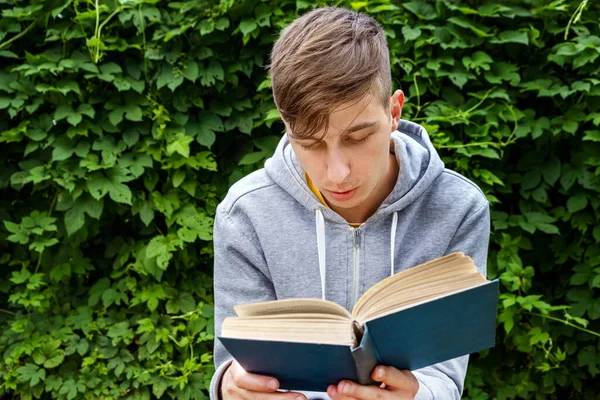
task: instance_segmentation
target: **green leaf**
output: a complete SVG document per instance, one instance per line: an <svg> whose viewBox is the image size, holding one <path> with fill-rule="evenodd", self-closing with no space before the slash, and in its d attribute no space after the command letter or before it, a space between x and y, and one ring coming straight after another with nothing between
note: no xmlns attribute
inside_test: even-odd
<svg viewBox="0 0 600 400"><path fill-rule="evenodd" d="M587 141L589 141L600 142L600 130L586 130L588 131L584 131L585 135L582 140Z"/></svg>
<svg viewBox="0 0 600 400"><path fill-rule="evenodd" d="M31 275L31 274L28 270L24 269L19 272L20 271L13 271L12 274L12 278L10 278L10 281L18 285L24 283L28 281Z"/></svg>
<svg viewBox="0 0 600 400"><path fill-rule="evenodd" d="M168 144L166 150L168 155L170 156L177 153L186 158L189 158L190 154L190 144L194 139L193 137L189 136L184 133L179 133L174 137L173 141Z"/></svg>
<svg viewBox="0 0 600 400"><path fill-rule="evenodd" d="M149 310L154 311L158 307L159 301L166 298L166 295L162 286L160 285L152 285L143 289L139 294L139 298L142 302L146 302Z"/></svg>
<svg viewBox="0 0 600 400"><path fill-rule="evenodd" d="M56 350L51 357L47 358L43 364L44 368L49 369L54 368L58 366L63 363L64 359L64 351L62 350Z"/></svg>
<svg viewBox="0 0 600 400"><path fill-rule="evenodd" d="M258 27L256 21L252 19L246 18L244 18L241 22L239 26L240 29L243 34L246 35L253 32Z"/></svg>
<svg viewBox="0 0 600 400"><path fill-rule="evenodd" d="M72 106L67 104L68 105L60 105L56 110L54 118L58 121L66 118L69 123L74 126L80 123L82 119L82 117L80 113L73 110Z"/></svg>
<svg viewBox="0 0 600 400"><path fill-rule="evenodd" d="M268 156L262 151L258 152L249 153L243 156L239 163L239 165L249 165L254 164L266 158Z"/></svg>
<svg viewBox="0 0 600 400"><path fill-rule="evenodd" d="M108 193L111 199L116 202L131 205L132 193L128 186L122 183L123 177L118 174L113 173L106 177L99 173L93 173L87 183L87 187L89 192L94 199L99 200L103 198Z"/></svg>
<svg viewBox="0 0 600 400"><path fill-rule="evenodd" d="M160 74L157 78L157 90L167 85L173 92L183 81L183 76L181 75L175 76L173 67L169 65L165 65L162 69Z"/></svg>
<svg viewBox="0 0 600 400"><path fill-rule="evenodd" d="M240 131L244 133L249 134L252 132L253 125L253 121L252 116L245 116L240 118L239 118L237 126L238 126Z"/></svg>
<svg viewBox="0 0 600 400"><path fill-rule="evenodd" d="M222 31L228 28L229 28L230 24L229 20L227 18L223 17L220 17L215 23L215 28L218 30Z"/></svg>
<svg viewBox="0 0 600 400"><path fill-rule="evenodd" d="M220 132L224 130L223 124L221 119L218 115L211 113L202 113L199 117L197 123L191 122L186 125L186 134L195 135L197 143L209 148L215 143L216 138L215 132Z"/></svg>
<svg viewBox="0 0 600 400"><path fill-rule="evenodd" d="M199 73L199 70L198 65L195 61L191 60L188 60L185 67L183 74L184 77L189 80L193 82L195 82L198 77Z"/></svg>
<svg viewBox="0 0 600 400"><path fill-rule="evenodd" d="M142 121L142 110L138 105L129 103L122 108L125 112L125 118L131 121Z"/></svg>
<svg viewBox="0 0 600 400"><path fill-rule="evenodd" d="M209 151L204 151L198 153L194 158L196 162L197 167L211 171L217 171L217 166L216 161L214 158L214 154Z"/></svg>
<svg viewBox="0 0 600 400"><path fill-rule="evenodd" d="M474 69L478 71L480 68L488 72L491 69L490 64L494 61L491 57L484 52L480 51L476 51L472 56L467 56L463 57L462 62L465 67L470 70Z"/></svg>
<svg viewBox="0 0 600 400"><path fill-rule="evenodd" d="M408 26L403 26L402 31L402 33L406 41L411 41L416 39L420 37L421 33L421 29L417 28L412 28Z"/></svg>
<svg viewBox="0 0 600 400"><path fill-rule="evenodd" d="M449 17L447 21L463 28L469 29L479 37L488 37L493 35L485 31L485 27L481 26L477 26L468 19L464 17Z"/></svg>
<svg viewBox="0 0 600 400"><path fill-rule="evenodd" d="M122 340L124 343L129 343L134 336L133 331L129 327L129 322L124 321L115 324L108 329L107 336L114 339L120 339L117 341L113 341L113 343L117 343Z"/></svg>
<svg viewBox="0 0 600 400"><path fill-rule="evenodd" d="M68 400L74 399L78 394L78 392L83 393L86 391L86 387L83 383L77 382L76 383L73 379L69 379L65 381L60 389L59 394L66 395Z"/></svg>
<svg viewBox="0 0 600 400"><path fill-rule="evenodd" d="M214 22L209 20L202 20L199 25L200 33L202 36L206 35L210 33L214 30L215 26Z"/></svg>
<svg viewBox="0 0 600 400"><path fill-rule="evenodd" d="M196 310L196 303L193 297L189 293L181 292L177 298L169 300L166 305L167 313L171 314L175 314L180 312L187 313Z"/></svg>
<svg viewBox="0 0 600 400"><path fill-rule="evenodd" d="M488 158L496 159L500 159L500 157L498 153L495 149L487 148L483 148L479 149L471 149L470 151L472 155L477 155Z"/></svg>
<svg viewBox="0 0 600 400"><path fill-rule="evenodd" d="M548 184L553 185L555 184L560 176L561 170L561 164L559 159L555 157L550 160L545 166L542 172L544 179Z"/></svg>
<svg viewBox="0 0 600 400"><path fill-rule="evenodd" d="M210 86L216 83L216 80L223 81L224 77L224 71L221 65L217 60L211 59L208 64L207 68L200 68L199 72L201 80L200 81L203 86Z"/></svg>
<svg viewBox="0 0 600 400"><path fill-rule="evenodd" d="M54 144L54 148L52 152L52 161L61 161L65 160L69 158L73 155L75 147L74 145L74 141L69 139L65 137L60 137Z"/></svg>
<svg viewBox="0 0 600 400"><path fill-rule="evenodd" d="M83 339L81 340L80 340L77 346L77 353L81 356L83 356L88 352L89 348L89 343L87 340Z"/></svg>
<svg viewBox="0 0 600 400"><path fill-rule="evenodd" d="M521 31L502 31L497 39L490 39L490 43L496 44L511 43L517 43L527 45L529 45L529 37L527 32Z"/></svg>
<svg viewBox="0 0 600 400"><path fill-rule="evenodd" d="M597 224L593 231L593 236L596 241L596 242L600 242L600 223L598 226Z"/></svg>
<svg viewBox="0 0 600 400"><path fill-rule="evenodd" d="M417 16L418 18L428 20L432 20L437 18L437 13L434 7L428 3L421 1L412 1L408 2L403 2L402 6Z"/></svg>
<svg viewBox="0 0 600 400"><path fill-rule="evenodd" d="M49 274L50 278L56 282L60 282L64 277L70 277L71 275L71 268L70 264L66 263L65 263L54 266L51 270Z"/></svg>
<svg viewBox="0 0 600 400"><path fill-rule="evenodd" d="M581 285L585 283L587 283L589 277L589 273L577 273L573 275L572 275L569 282L572 285Z"/></svg>
<svg viewBox="0 0 600 400"><path fill-rule="evenodd" d="M167 383L165 382L161 379L157 379L153 381L152 390L152 394L159 399L160 399L168 387Z"/></svg>
<svg viewBox="0 0 600 400"><path fill-rule="evenodd" d="M149 201L144 201L140 209L140 217L143 223L148 227L153 220L154 218L154 210L152 207L152 203Z"/></svg>
<svg viewBox="0 0 600 400"><path fill-rule="evenodd" d="M571 214L582 210L587 206L588 202L588 200L586 196L582 195L577 195L569 198L567 202L567 208Z"/></svg>
<svg viewBox="0 0 600 400"><path fill-rule="evenodd" d="M136 131L128 131L123 134L123 139L125 143L126 143L128 147L131 147L136 144L139 140L139 133Z"/></svg>
<svg viewBox="0 0 600 400"><path fill-rule="evenodd" d="M178 169L173 176L172 181L173 186L175 187L179 187L184 180L185 180L186 174L185 170Z"/></svg>
<svg viewBox="0 0 600 400"><path fill-rule="evenodd" d="M20 367L15 370L19 375L16 381L24 383L29 382L31 388L39 383L39 382L44 381L46 377L46 370L30 363L28 363L24 366Z"/></svg>

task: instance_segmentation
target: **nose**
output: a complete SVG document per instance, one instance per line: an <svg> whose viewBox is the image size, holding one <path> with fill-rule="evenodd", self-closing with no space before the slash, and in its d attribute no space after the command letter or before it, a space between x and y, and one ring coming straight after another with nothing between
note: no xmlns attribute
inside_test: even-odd
<svg viewBox="0 0 600 400"><path fill-rule="evenodd" d="M341 151L333 150L328 154L327 173L327 177L329 182L334 185L340 185L346 180L350 173L350 167L348 158Z"/></svg>

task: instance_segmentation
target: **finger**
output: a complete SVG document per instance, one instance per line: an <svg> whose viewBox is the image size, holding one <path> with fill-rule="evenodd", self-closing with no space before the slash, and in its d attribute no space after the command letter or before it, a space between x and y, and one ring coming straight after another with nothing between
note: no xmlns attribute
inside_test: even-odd
<svg viewBox="0 0 600 400"><path fill-rule="evenodd" d="M244 399L262 400L307 400L303 394L295 392L286 392L266 393L246 391L242 394Z"/></svg>
<svg viewBox="0 0 600 400"><path fill-rule="evenodd" d="M327 393L329 397L333 400L359 400L352 397L346 396L341 394L337 389L337 385L330 385L327 390Z"/></svg>
<svg viewBox="0 0 600 400"><path fill-rule="evenodd" d="M279 383L277 379L268 376L249 373L244 370L235 360L232 366L231 377L236 387L254 392L261 392L265 393L274 392L279 388Z"/></svg>
<svg viewBox="0 0 600 400"><path fill-rule="evenodd" d="M419 385L418 381L412 372L405 370L400 370L393 367L383 366L377 366L372 373L372 379L377 382L381 382L386 385L387 388L392 389L403 390L410 393L418 391Z"/></svg>
<svg viewBox="0 0 600 400"><path fill-rule="evenodd" d="M377 386L365 386L349 381L342 381L337 385L337 390L342 396L349 397L364 400L380 400L389 393L384 389Z"/></svg>

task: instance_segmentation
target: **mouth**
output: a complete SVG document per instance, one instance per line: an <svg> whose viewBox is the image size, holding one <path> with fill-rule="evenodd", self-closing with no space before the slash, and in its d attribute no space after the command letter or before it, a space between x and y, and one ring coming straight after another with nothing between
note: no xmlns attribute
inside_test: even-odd
<svg viewBox="0 0 600 400"><path fill-rule="evenodd" d="M346 191L333 191L327 190L327 191L331 198L332 198L338 201L345 201L351 199L355 194L357 190L357 188L356 188Z"/></svg>

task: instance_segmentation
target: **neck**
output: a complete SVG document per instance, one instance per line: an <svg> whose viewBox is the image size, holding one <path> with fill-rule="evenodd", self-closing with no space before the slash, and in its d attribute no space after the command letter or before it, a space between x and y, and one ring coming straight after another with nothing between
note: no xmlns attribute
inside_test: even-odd
<svg viewBox="0 0 600 400"><path fill-rule="evenodd" d="M388 160L388 164L386 172L377 185L371 194L364 202L357 206L349 209L345 208L332 207L332 209L347 221L352 224L365 222L370 216L372 216L383 202L392 191L396 183L399 171L399 166L395 154L390 153Z"/></svg>

